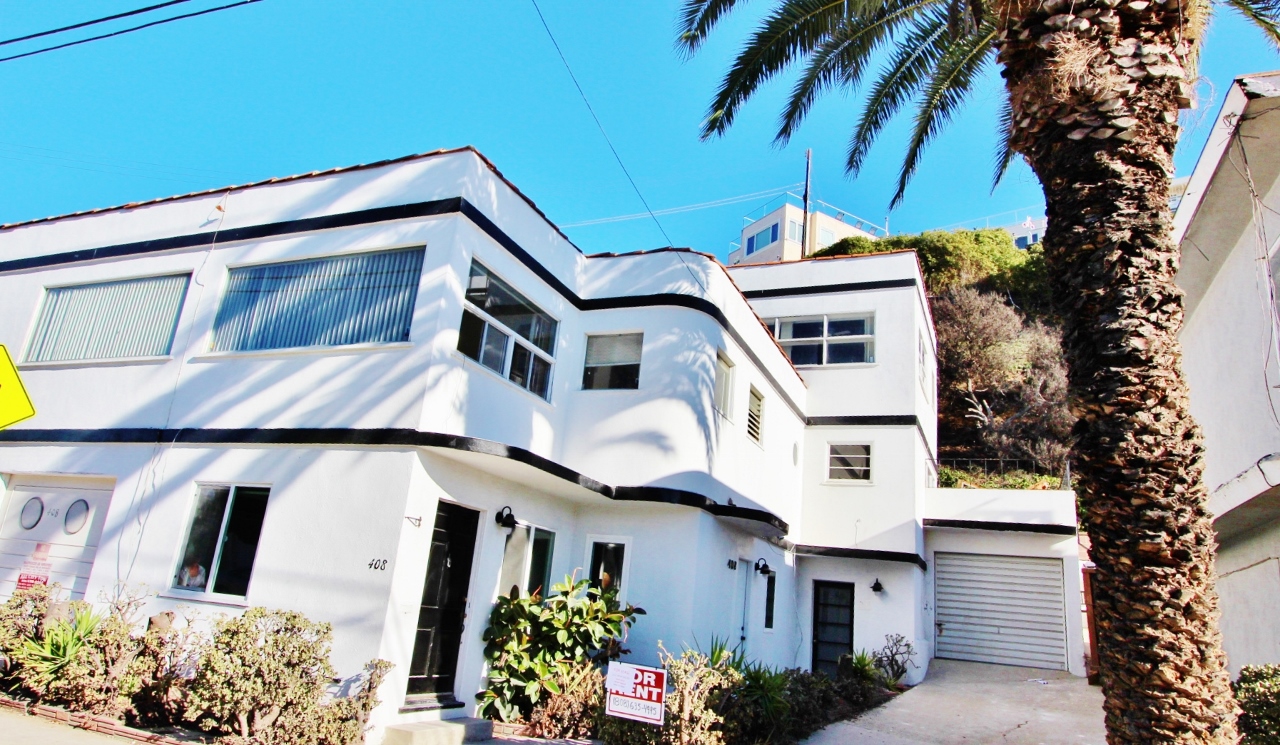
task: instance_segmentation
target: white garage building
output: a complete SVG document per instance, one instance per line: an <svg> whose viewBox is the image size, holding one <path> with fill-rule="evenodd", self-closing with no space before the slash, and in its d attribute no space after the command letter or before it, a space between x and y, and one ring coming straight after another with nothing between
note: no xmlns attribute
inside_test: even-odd
<svg viewBox="0 0 1280 745"><path fill-rule="evenodd" d="M374 720L378 728L471 713L484 680L481 636L491 602L514 584L530 591L575 570L618 585L625 599L647 609L628 642L636 661L652 662L658 642L705 646L716 636L740 639L749 656L774 665L831 669L841 653L883 645L885 634L903 633L921 654L909 680L920 680L932 655L1083 671L1073 498L1070 493L935 490L936 413L932 324L915 255L908 253L725 268L711 257L682 249L585 256L477 151L461 149L0 227L0 340L16 358L39 414L0 434L4 503L0 542L0 596L46 577L91 600L118 584L145 585L157 594L148 611L183 605L232 614L252 604L297 610L335 625L335 666L349 676L375 656L395 663Z"/></svg>

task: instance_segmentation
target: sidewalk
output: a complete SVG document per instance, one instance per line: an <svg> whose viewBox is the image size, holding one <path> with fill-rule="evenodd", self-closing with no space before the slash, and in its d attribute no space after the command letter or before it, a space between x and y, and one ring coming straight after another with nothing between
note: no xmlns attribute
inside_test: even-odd
<svg viewBox="0 0 1280 745"><path fill-rule="evenodd" d="M78 729L62 724L49 721L40 717L24 715L19 712L5 708L0 708L0 745L122 745L126 743L138 745L133 741Z"/></svg>

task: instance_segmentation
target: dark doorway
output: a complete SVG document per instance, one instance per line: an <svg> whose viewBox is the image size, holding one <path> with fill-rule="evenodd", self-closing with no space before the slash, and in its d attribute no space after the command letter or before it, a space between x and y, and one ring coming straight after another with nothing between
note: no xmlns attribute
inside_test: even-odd
<svg viewBox="0 0 1280 745"><path fill-rule="evenodd" d="M460 646L466 613L466 604L478 523L478 512L441 501L438 506L409 672L408 695L420 700L434 700L446 706L456 703L453 693Z"/></svg>
<svg viewBox="0 0 1280 745"><path fill-rule="evenodd" d="M853 653L853 615L854 585L849 583L814 581L813 652L812 668L814 672L822 672L834 679L837 675L838 663L841 656Z"/></svg>

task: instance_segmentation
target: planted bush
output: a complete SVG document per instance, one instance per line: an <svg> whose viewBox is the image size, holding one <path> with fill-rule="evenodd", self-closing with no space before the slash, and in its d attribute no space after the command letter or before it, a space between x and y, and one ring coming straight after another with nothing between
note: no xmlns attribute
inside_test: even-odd
<svg viewBox="0 0 1280 745"><path fill-rule="evenodd" d="M1233 684L1233 691L1242 710L1238 726L1245 742L1249 745L1280 745L1280 665L1260 665L1256 666L1245 666L1241 671L1239 677Z"/></svg>
<svg viewBox="0 0 1280 745"><path fill-rule="evenodd" d="M509 596L500 596L490 615L489 626L484 632L485 656L489 663L489 688L478 695L480 716L496 716L507 722L525 721L536 706L548 696L562 692L559 682L578 662L611 660L627 652L621 646L636 616L645 614L644 610L631 605L621 608L615 592L607 592L591 587L588 581L567 576L564 582L552 586L553 594L544 600L538 593L523 598L518 587L513 587Z"/></svg>

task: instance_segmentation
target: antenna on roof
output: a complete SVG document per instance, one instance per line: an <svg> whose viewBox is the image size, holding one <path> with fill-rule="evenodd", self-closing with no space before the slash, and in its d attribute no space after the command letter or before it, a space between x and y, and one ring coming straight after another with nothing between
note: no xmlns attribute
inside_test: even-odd
<svg viewBox="0 0 1280 745"><path fill-rule="evenodd" d="M809 242L808 238L809 232L810 190L811 177L812 149L806 149L806 171L803 200L804 204L803 208L804 210L801 239L802 247L802 257L807 256Z"/></svg>

